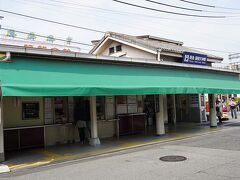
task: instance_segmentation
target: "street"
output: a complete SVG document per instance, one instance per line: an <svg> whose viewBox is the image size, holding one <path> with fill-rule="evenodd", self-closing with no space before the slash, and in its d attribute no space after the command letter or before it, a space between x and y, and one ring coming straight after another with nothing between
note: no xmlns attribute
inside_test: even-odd
<svg viewBox="0 0 240 180"><path fill-rule="evenodd" d="M50 180L57 179L61 180L66 179L117 179L162 179L166 180L183 179L206 179L221 179L240 179L240 173L239 169L240 165L240 124L236 123L231 125L227 128L217 132L213 132L209 134L176 141L138 148L109 155L82 160L78 160L59 164L40 167L29 169L25 169L5 174L0 175L0 179L12 179L17 180L36 179L46 179ZM160 157L168 155L177 155L186 157L187 161L177 162L164 162L159 160Z"/></svg>

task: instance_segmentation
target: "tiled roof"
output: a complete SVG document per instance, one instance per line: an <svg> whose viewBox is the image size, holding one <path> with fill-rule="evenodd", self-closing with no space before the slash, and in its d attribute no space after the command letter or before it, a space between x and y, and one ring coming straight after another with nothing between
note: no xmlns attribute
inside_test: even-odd
<svg viewBox="0 0 240 180"><path fill-rule="evenodd" d="M172 40L161 38L151 36L147 35L143 36L135 36L129 35L113 32L107 32L105 35L105 37L109 36L113 38L117 39L136 45L155 51L160 50L167 52L176 53L180 53L181 55L184 51L196 53L205 54L209 57L208 58L219 60L223 60L223 58L210 54L203 52L190 48L183 46L183 43L179 41ZM99 41L100 44L103 41Z"/></svg>

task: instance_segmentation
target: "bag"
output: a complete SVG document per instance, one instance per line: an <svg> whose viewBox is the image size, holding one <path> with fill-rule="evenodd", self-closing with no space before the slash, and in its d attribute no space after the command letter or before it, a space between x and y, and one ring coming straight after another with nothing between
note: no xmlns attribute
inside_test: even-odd
<svg viewBox="0 0 240 180"><path fill-rule="evenodd" d="M216 111L219 112L219 110L220 110L218 106L216 106Z"/></svg>

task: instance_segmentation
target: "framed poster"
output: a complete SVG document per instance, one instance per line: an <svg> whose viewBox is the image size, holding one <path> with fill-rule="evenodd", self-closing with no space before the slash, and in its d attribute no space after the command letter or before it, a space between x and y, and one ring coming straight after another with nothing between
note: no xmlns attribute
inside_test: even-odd
<svg viewBox="0 0 240 180"><path fill-rule="evenodd" d="M115 110L114 101L114 97L112 96L107 96L105 97L105 101L106 105L105 103L106 109L105 107L106 113L105 111L106 115L106 119L113 119L115 116Z"/></svg>
<svg viewBox="0 0 240 180"><path fill-rule="evenodd" d="M190 100L189 104L190 102L190 107L199 107L199 95L197 94L193 94L189 95L189 102Z"/></svg>
<svg viewBox="0 0 240 180"><path fill-rule="evenodd" d="M31 119L29 120L35 119L39 119L39 102L23 102L22 105L22 119L24 120L26 120Z"/></svg>
<svg viewBox="0 0 240 180"><path fill-rule="evenodd" d="M128 108L127 104L121 104L123 105L119 104L121 105L117 105L117 114L126 114L127 112L127 108Z"/></svg>
<svg viewBox="0 0 240 180"><path fill-rule="evenodd" d="M137 113L137 104L128 104L128 113Z"/></svg>
<svg viewBox="0 0 240 180"><path fill-rule="evenodd" d="M53 115L52 102L52 98L50 97L45 97L44 102L44 114L45 124L53 124Z"/></svg>

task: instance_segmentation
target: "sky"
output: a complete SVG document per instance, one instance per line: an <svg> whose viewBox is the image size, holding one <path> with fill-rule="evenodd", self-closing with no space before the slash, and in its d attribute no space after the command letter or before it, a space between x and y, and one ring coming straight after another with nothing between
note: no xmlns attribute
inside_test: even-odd
<svg viewBox="0 0 240 180"><path fill-rule="evenodd" d="M240 30L240 0L190 0L198 3L215 5L215 8L205 7L191 4L178 0L154 0L159 2L187 8L191 8L204 10L204 12L196 12L168 7L141 0L121 0L126 2L166 11L170 11L179 13L196 14L206 16L226 16L226 18L211 18L189 17L169 14L143 9L122 4L109 0L31 0L0 0L0 9L61 22L98 30L106 32L110 31L134 35L151 35L180 41L184 42L184 46L223 51L223 52L208 51L208 53L224 57L224 63L228 63L228 52L236 53L240 53L240 38L239 34ZM40 21L0 12L0 16L5 16L0 22L2 27L44 35L53 35L65 39L69 36L75 41L91 44L91 40L101 39L104 33L94 32ZM92 47L86 46L80 46L83 52L87 52ZM25 36L22 34L17 34L18 37ZM2 29L1 34L5 33Z"/></svg>

